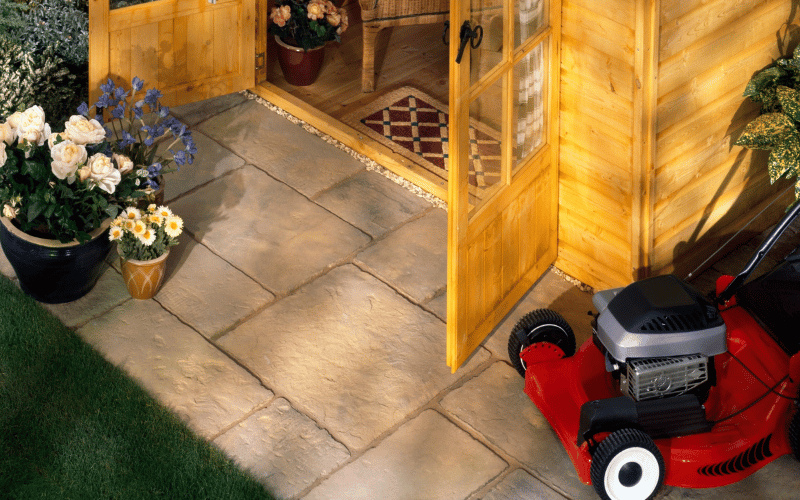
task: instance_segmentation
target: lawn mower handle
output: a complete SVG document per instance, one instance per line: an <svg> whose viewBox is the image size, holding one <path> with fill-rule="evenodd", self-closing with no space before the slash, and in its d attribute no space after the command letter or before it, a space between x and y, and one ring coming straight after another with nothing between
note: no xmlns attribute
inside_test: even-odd
<svg viewBox="0 0 800 500"><path fill-rule="evenodd" d="M789 227L800 212L800 202L796 202L787 212L758 248L756 252L741 272L718 296L716 300L717 304L723 304L727 302L745 282L750 275L761 262L765 256L779 239L785 230Z"/></svg>

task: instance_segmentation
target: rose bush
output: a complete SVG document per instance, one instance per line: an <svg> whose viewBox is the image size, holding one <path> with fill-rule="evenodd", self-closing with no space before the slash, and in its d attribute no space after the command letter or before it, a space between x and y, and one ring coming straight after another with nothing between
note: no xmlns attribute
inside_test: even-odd
<svg viewBox="0 0 800 500"><path fill-rule="evenodd" d="M142 196L144 183L147 177L147 170L129 171L123 176L119 168L120 160L115 161L109 152L103 152L107 147L104 134L98 142L86 142L86 135L78 135L73 138L68 131L60 134L52 134L40 107L34 106L22 112L13 113L0 127L4 139L0 146L0 200L3 204L3 215L12 220L24 232L57 239L63 242L74 240L84 241L89 238L89 233L100 226L104 219L117 216L121 203Z"/></svg>
<svg viewBox="0 0 800 500"><path fill-rule="evenodd" d="M157 180L161 174L173 171L183 165L192 163L197 150L188 127L169 115L169 109L159 103L160 93L155 89L147 90L142 99L136 100L134 95L143 88L143 80L134 78L131 92L115 86L111 80L101 86L103 93L93 108L97 111L93 117L89 115L90 108L84 102L78 109L80 114L71 116L64 124L64 132L52 133L42 108L37 106L13 113L0 123L0 199L4 215L12 220L24 232L57 239L63 242L88 239L90 232L99 227L104 219L116 217L124 206L150 193L158 187ZM171 135L174 140L168 144L163 141ZM111 120L106 122L102 113L107 113Z"/></svg>

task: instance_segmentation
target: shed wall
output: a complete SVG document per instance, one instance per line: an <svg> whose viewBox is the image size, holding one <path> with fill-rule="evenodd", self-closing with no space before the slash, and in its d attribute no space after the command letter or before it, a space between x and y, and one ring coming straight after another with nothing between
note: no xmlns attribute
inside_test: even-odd
<svg viewBox="0 0 800 500"><path fill-rule="evenodd" d="M766 172L766 154L732 146L745 124L758 114L758 108L741 96L751 76L777 58L791 54L800 35L793 2L782 0L651 0L594 2L590 0L564 0L562 6L561 114L560 149L559 268L597 289L624 285L644 275L674 272L684 278L774 198L784 184L770 187ZM786 207L785 199L773 205L740 236L742 240L774 223ZM648 116L642 112L641 85L655 85L654 128L639 122ZM638 50L653 50L655 73L649 81L636 72ZM654 143L652 162L641 167L641 148ZM655 31L654 46L648 48L645 28ZM650 18L636 20L637 12Z"/></svg>

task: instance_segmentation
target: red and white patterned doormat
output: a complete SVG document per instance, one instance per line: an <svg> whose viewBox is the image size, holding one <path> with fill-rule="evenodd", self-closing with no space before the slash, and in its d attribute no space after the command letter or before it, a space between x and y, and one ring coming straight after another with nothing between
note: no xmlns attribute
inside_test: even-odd
<svg viewBox="0 0 800 500"><path fill-rule="evenodd" d="M449 163L448 146L448 107L419 90L411 87L404 87L376 99L358 110L347 115L343 121L446 181ZM470 147L469 184L480 188L492 185L500 179L500 144L498 134L472 121L469 128L470 138Z"/></svg>

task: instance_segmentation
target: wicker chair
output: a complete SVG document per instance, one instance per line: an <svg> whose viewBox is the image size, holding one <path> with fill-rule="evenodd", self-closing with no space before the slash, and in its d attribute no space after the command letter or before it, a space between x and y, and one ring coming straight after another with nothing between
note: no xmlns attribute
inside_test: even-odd
<svg viewBox="0 0 800 500"><path fill-rule="evenodd" d="M449 18L449 0L359 0L363 25L362 92L371 92L375 90L375 44L378 32L386 27L436 23L443 22Z"/></svg>

